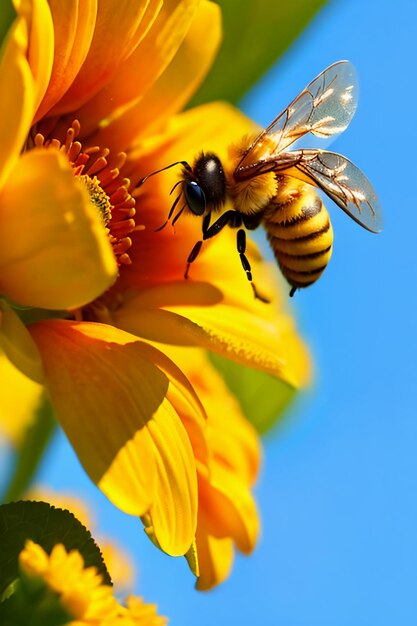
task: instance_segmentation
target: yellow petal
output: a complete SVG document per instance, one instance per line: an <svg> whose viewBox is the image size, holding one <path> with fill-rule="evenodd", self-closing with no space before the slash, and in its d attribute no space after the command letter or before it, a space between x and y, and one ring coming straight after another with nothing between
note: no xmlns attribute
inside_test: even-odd
<svg viewBox="0 0 417 626"><path fill-rule="evenodd" d="M55 320L32 325L30 330L42 354L48 386L57 415L85 470L113 503L127 513L140 516L149 513L152 518L155 535L162 549L173 556L183 554L189 549L194 537L197 520L197 489L194 457L187 433L179 417L166 398L170 379L149 358L149 353L135 337L104 324L82 323Z"/></svg>
<svg viewBox="0 0 417 626"><path fill-rule="evenodd" d="M221 39L220 10L216 4L205 0L199 4L198 9L194 14L196 2L191 0L181 2L174 16L174 30L170 36L162 38L162 44L169 43L161 48L156 59L159 65L154 68L158 71L162 70L160 56L166 64L184 34L184 24L188 26L188 31L175 56L155 83L128 108L123 111L123 115L101 130L93 139L101 145L105 145L115 150L117 146L129 146L135 137L139 139L154 131L156 126L160 127L170 116L181 110L202 82L212 64ZM154 76L146 70L144 87ZM152 30L143 42L152 46ZM150 52L144 50L142 64Z"/></svg>
<svg viewBox="0 0 417 626"><path fill-rule="evenodd" d="M204 347L243 364L269 373L295 386L305 385L308 381L310 370L309 358L306 348L296 332L292 317L274 306L255 301L252 293L245 290L246 284L241 285L240 298L230 303L222 302L223 294L212 285L184 281L166 286L161 285L126 299L122 306L112 314L113 323L126 331L154 342L183 346ZM171 298L175 290L175 299Z"/></svg>
<svg viewBox="0 0 417 626"><path fill-rule="evenodd" d="M36 114L35 121L45 115L52 107L66 92L76 77L88 53L94 31L97 14L97 0L85 0L74 2L74 0L48 0L53 22L55 47L52 70L48 88Z"/></svg>
<svg viewBox="0 0 417 626"><path fill-rule="evenodd" d="M206 464L208 456L208 451L206 437L206 427L205 420L207 416L199 396L191 385L189 380L184 374L182 370L177 367L176 360L168 358L165 354L148 344L143 343L141 348L143 355L145 355L166 375L170 382L167 394L167 398L170 404L175 407L176 412L180 415L181 420L185 427L193 450L193 454L200 463Z"/></svg>
<svg viewBox="0 0 417 626"><path fill-rule="evenodd" d="M53 115L61 115L80 107L98 92L117 72L120 65L135 49L143 34L141 27L141 21L144 16L148 3L144 0L119 0L116 8L113 0L99 0L97 16L93 36L87 56L80 70L66 93L53 109Z"/></svg>
<svg viewBox="0 0 417 626"><path fill-rule="evenodd" d="M201 516L199 519L199 524L196 536L199 563L200 565L199 577L196 583L196 589L200 591L208 591L228 578L234 561L234 556L233 541L228 538L219 539L213 536L209 531Z"/></svg>
<svg viewBox="0 0 417 626"><path fill-rule="evenodd" d="M4 300L0 300L0 343L3 350L10 361L24 376L29 378L36 383L42 383L44 379L41 357L36 345L26 327L13 309L9 307Z"/></svg>
<svg viewBox="0 0 417 626"><path fill-rule="evenodd" d="M3 44L4 49L0 59L0 82L2 91L0 101L0 187L15 164L18 158L30 127L35 107L35 88L32 73L27 58L27 27L23 18L17 18L11 28Z"/></svg>
<svg viewBox="0 0 417 626"><path fill-rule="evenodd" d="M67 160L58 152L35 149L23 155L17 166L12 172L0 196L0 291L10 299L22 305L51 309L63 309L81 306L103 293L117 278L117 265L101 219L82 183L75 179Z"/></svg>
<svg viewBox="0 0 417 626"><path fill-rule="evenodd" d="M213 463L211 470L210 483L208 484L204 479L199 481L199 490L205 492L200 496L206 517L210 522L211 534L218 538L232 538L240 551L249 554L254 548L259 532L259 520L255 502L249 490L240 477L218 463Z"/></svg>
<svg viewBox="0 0 417 626"><path fill-rule="evenodd" d="M189 567L193 574L197 577L199 576L199 569L198 554L197 549L196 542L194 539L193 543L186 554L184 555L187 561Z"/></svg>
<svg viewBox="0 0 417 626"><path fill-rule="evenodd" d="M241 481L249 488L254 484L258 476L261 458L261 445L259 437L254 427L245 417L238 401L227 386L218 371L212 364L205 350L165 346L164 351L184 372L198 394L208 416L205 432L205 436L211 456L211 460L222 465L240 477Z"/></svg>
<svg viewBox="0 0 417 626"><path fill-rule="evenodd" d="M0 377L1 383L0 406L0 431L14 446L18 446L27 428L32 422L39 403L43 388L42 386L34 382L21 373L6 357L4 353L0 352Z"/></svg>
<svg viewBox="0 0 417 626"><path fill-rule="evenodd" d="M158 494L149 510L155 536L162 550L173 556L182 556L187 552L194 538L197 524L197 488L194 457L188 436L173 408L166 401L165 411L149 423L149 428L154 444L157 448L159 453L156 458L158 478Z"/></svg>
<svg viewBox="0 0 417 626"><path fill-rule="evenodd" d="M18 561L21 577L29 579L30 583L36 590L35 611L40 612L39 605L48 617L53 614L60 615L60 620L46 619L45 623L58 622L63 623L63 616L66 624L70 618L72 624L102 624L106 622L115 623L118 613L118 605L111 586L103 583L102 576L95 567L86 567L83 555L77 549L67 550L62 543L51 546L50 553L46 552L43 547L27 538L23 550L19 553ZM53 606L50 591L55 597Z"/></svg>
<svg viewBox="0 0 417 626"><path fill-rule="evenodd" d="M28 59L34 80L35 92L35 108L37 108L43 97L48 86L51 75L54 55L54 34L52 18L47 0L33 0L30 2L21 2L18 11L27 21L29 34Z"/></svg>

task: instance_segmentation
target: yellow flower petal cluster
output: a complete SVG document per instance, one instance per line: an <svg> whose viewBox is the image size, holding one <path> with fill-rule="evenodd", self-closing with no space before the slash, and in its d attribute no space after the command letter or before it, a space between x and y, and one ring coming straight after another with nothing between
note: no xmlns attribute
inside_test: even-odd
<svg viewBox="0 0 417 626"><path fill-rule="evenodd" d="M207 412L207 420L203 444L197 437L192 439L194 453L197 460L197 470L199 494L199 504L195 542L187 555L188 562L197 577L196 587L200 590L207 590L222 582L229 575L234 559L234 547L247 555L254 549L259 533L259 518L255 502L251 492L258 476L261 454L260 441L254 429L244 416L236 399L231 395L222 378L210 362L204 351L193 349L189 355L189 350L175 348L170 350L170 355L182 368L193 385L197 389ZM180 414L186 418L186 412Z"/></svg>
<svg viewBox="0 0 417 626"><path fill-rule="evenodd" d="M79 497L71 493L63 491L55 491L43 485L37 485L30 489L25 498L32 501L38 501L47 502L58 508L65 509L71 512L92 534L100 545L100 549L104 561L108 570L111 574L112 580L118 591L123 590L129 590L133 589L135 577L135 567L130 554L117 542L112 538L105 537L99 530L99 525L91 509L86 502Z"/></svg>
<svg viewBox="0 0 417 626"><path fill-rule="evenodd" d="M45 385L59 420L87 473L115 505L129 514L143 518L155 543L171 556L197 553L201 571L211 567L212 573L200 575L200 587L208 587L225 577L231 563L231 544L248 553L253 548L257 530L257 518L249 492L256 472L248 474L246 464L226 466L220 448L231 443L222 440L222 425L212 415L223 415L227 391L217 383L212 386L213 408L201 379L190 380L195 349L211 350L300 387L309 380L309 359L274 273L273 279L255 247L248 245L248 254L260 291L269 293L271 306L255 300L239 263L230 232L206 244L188 282L184 280L185 259L200 235L201 221L184 218L175 231L155 231L165 220L172 201L168 192L178 179L172 168L137 187L142 177L181 158L191 161L199 150L212 150L226 161L228 145L254 128L251 122L228 105L214 104L179 113L208 71L220 41L220 8L208 0L118 0L80 0L76 1L16 0L17 17L3 44L0 66L1 105L0 135L0 342L7 357L27 376ZM170 345L186 348L186 358L170 356ZM214 516L220 502L224 513L221 519ZM217 559L221 544L229 556Z"/></svg>
<svg viewBox="0 0 417 626"><path fill-rule="evenodd" d="M112 586L103 584L102 577L97 571L95 567L85 567L82 555L76 550L67 551L62 544L56 544L49 555L39 544L27 539L25 546L19 555L19 567L22 575L29 581L38 585L42 584L56 595L60 604L69 616L68 625L74 626L161 626L166 623L166 619L157 615L155 605L147 605L139 598L132 597L128 599L127 607L121 606L114 596Z"/></svg>

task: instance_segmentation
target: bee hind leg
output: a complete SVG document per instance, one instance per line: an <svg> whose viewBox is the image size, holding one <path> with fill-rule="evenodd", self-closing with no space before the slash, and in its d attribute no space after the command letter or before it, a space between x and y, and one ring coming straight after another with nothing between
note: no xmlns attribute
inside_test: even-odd
<svg viewBox="0 0 417 626"><path fill-rule="evenodd" d="M252 287L254 294L255 298L265 303L270 303L270 300L260 294L257 289L253 281L252 276L251 266L245 254L246 248L246 233L244 229L239 229L237 233L237 248L243 268L250 283Z"/></svg>

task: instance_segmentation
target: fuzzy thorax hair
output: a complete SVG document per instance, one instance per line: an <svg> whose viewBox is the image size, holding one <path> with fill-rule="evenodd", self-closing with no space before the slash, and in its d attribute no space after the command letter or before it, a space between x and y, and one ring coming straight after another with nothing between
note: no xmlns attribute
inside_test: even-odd
<svg viewBox="0 0 417 626"><path fill-rule="evenodd" d="M229 149L228 161L230 168L226 172L227 187L236 209L242 213L247 214L254 214L266 208L276 193L277 189L277 182L274 172L259 175L244 181L236 181L234 175L237 166L244 155L255 138L255 136L244 136L239 143L231 145ZM264 145L255 148L252 161L255 162L265 157L267 151Z"/></svg>

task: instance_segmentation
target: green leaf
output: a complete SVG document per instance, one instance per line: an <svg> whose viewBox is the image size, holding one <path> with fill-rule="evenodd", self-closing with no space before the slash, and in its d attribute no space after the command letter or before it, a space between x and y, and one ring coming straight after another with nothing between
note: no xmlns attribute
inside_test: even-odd
<svg viewBox="0 0 417 626"><path fill-rule="evenodd" d="M56 426L56 422L52 408L49 401L44 394L37 410L34 421L27 429L16 453L16 460L12 478L2 501L7 502L20 499L27 489L33 479L54 431Z"/></svg>
<svg viewBox="0 0 417 626"><path fill-rule="evenodd" d="M59 595L53 589L49 589L42 585L31 584L29 580L20 579L16 586L15 593L0 603L0 626L62 626L74 624L73 616L66 610L62 603Z"/></svg>
<svg viewBox="0 0 417 626"><path fill-rule="evenodd" d="M16 13L13 4L11 0L1 0L0 5L0 49L8 31L11 25L16 17Z"/></svg>
<svg viewBox="0 0 417 626"><path fill-rule="evenodd" d="M223 378L229 388L238 400L243 412L249 421L253 424L260 434L264 434L277 424L284 412L295 397L296 390L282 381L262 372L248 368L216 355L212 354L210 357L212 362Z"/></svg>
<svg viewBox="0 0 417 626"><path fill-rule="evenodd" d="M74 549L78 550L83 556L86 567L95 566L103 578L103 583L112 584L111 579L104 563L100 550L94 541L90 533L69 511L56 508L47 503L40 502L21 501L0 506L0 598L18 576L18 556L24 546L26 540L30 539L44 548L49 555L54 545L62 543L68 551Z"/></svg>
<svg viewBox="0 0 417 626"><path fill-rule="evenodd" d="M278 60L324 4L326 0L285 1L281 0L219 0L223 18L223 40L221 48L214 64L202 87L192 101L191 106L205 102L220 99L236 104L268 69Z"/></svg>

